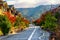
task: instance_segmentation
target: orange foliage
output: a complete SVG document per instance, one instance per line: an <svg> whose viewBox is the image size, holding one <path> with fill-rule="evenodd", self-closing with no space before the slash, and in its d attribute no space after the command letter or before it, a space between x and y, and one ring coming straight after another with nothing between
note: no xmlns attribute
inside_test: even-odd
<svg viewBox="0 0 60 40"><path fill-rule="evenodd" d="M6 12L3 13L9 18L11 14L12 13Z"/></svg>
<svg viewBox="0 0 60 40"><path fill-rule="evenodd" d="M8 19L12 22L10 23L14 23L16 19L16 17L12 16Z"/></svg>
<svg viewBox="0 0 60 40"><path fill-rule="evenodd" d="M47 13L43 13L45 14L42 14L40 18L35 21L38 23L38 24L46 19L45 18L45 17Z"/></svg>
<svg viewBox="0 0 60 40"><path fill-rule="evenodd" d="M13 15L9 12L4 12L4 13L8 18L11 22L12 23L14 23L16 19L17 18L13 16L15 15Z"/></svg>
<svg viewBox="0 0 60 40"><path fill-rule="evenodd" d="M22 17L22 21L23 21L27 24L29 24L29 21L27 19L23 18Z"/></svg>
<svg viewBox="0 0 60 40"><path fill-rule="evenodd" d="M41 22L41 19L37 19L36 22L39 23Z"/></svg>
<svg viewBox="0 0 60 40"><path fill-rule="evenodd" d="M45 20L45 14L42 14L40 18L35 21L39 24L41 21Z"/></svg>

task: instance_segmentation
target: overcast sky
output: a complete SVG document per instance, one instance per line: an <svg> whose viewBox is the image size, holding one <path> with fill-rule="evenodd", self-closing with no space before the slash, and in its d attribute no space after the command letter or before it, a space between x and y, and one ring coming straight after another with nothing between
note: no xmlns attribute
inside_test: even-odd
<svg viewBox="0 0 60 40"><path fill-rule="evenodd" d="M8 1L6 2L10 5L13 5L17 8L27 8L36 7L40 5L47 5L56 4L60 4L60 0L6 0L4 1Z"/></svg>

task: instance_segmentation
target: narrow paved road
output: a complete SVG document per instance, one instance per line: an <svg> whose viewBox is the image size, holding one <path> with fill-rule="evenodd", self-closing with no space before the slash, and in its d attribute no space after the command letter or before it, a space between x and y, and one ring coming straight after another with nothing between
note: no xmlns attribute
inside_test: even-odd
<svg viewBox="0 0 60 40"><path fill-rule="evenodd" d="M2 39L3 40L49 40L49 33L42 30L37 26L33 26L31 27L25 31L19 33L14 35L10 36L7 37Z"/></svg>

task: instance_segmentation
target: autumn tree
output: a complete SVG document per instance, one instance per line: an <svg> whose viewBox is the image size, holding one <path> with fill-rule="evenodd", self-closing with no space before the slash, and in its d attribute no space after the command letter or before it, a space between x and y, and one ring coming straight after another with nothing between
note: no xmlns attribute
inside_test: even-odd
<svg viewBox="0 0 60 40"><path fill-rule="evenodd" d="M9 30L11 27L11 23L7 17L2 15L0 15L0 27L4 35L7 35L9 31Z"/></svg>

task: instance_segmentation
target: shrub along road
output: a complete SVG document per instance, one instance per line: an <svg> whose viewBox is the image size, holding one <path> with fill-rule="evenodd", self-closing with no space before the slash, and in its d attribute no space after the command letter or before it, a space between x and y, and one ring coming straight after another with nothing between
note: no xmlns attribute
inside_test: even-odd
<svg viewBox="0 0 60 40"><path fill-rule="evenodd" d="M41 28L40 30L40 27L32 25L33 26L29 25L31 26L26 30L22 32L9 36L8 36L4 38L0 38L0 40L49 40L49 33L45 31L44 32Z"/></svg>

